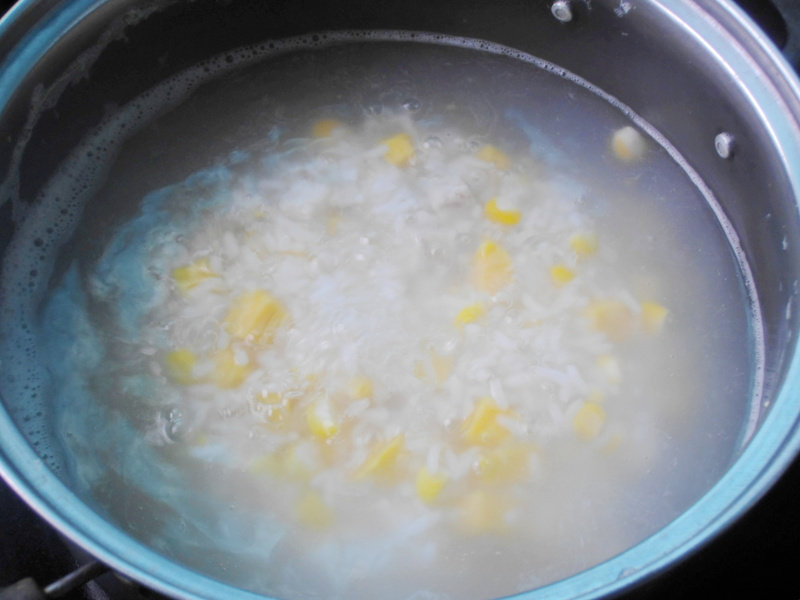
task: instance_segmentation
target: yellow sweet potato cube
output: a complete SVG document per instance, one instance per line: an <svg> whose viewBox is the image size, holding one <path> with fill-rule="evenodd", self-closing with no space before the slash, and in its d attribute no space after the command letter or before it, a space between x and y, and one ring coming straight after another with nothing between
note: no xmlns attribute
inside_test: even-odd
<svg viewBox="0 0 800 600"><path fill-rule="evenodd" d="M177 383L184 385L188 385L196 382L194 375L194 370L197 363L197 356L191 350L184 348L179 348L167 354L165 360L168 374L171 379Z"/></svg>
<svg viewBox="0 0 800 600"><path fill-rule="evenodd" d="M451 354L440 354L434 350L431 350L430 354L431 364L436 381L437 384L441 385L448 379L454 370L455 362L455 356Z"/></svg>
<svg viewBox="0 0 800 600"><path fill-rule="evenodd" d="M307 482L312 479L319 467L315 460L306 453L298 451L299 444L295 443L281 448L275 452L262 455L252 462L249 470L255 474L266 474L276 477L281 477L296 482Z"/></svg>
<svg viewBox="0 0 800 600"><path fill-rule="evenodd" d="M477 154L477 157L492 164L497 168L501 170L508 170L511 166L511 159L502 151L492 145L484 145Z"/></svg>
<svg viewBox="0 0 800 600"><path fill-rule="evenodd" d="M486 312L486 305L482 302L477 302L463 308L457 315L455 321L456 325L460 327L467 324L476 322L483 317Z"/></svg>
<svg viewBox="0 0 800 600"><path fill-rule="evenodd" d="M614 132L611 141L611 146L612 150L618 159L627 163L633 162L642 158L647 150L647 144L643 135L632 126L625 126Z"/></svg>
<svg viewBox="0 0 800 600"><path fill-rule="evenodd" d="M425 362L422 360L418 360L414 362L413 375L422 381L428 381L429 377Z"/></svg>
<svg viewBox="0 0 800 600"><path fill-rule="evenodd" d="M236 339L252 342L270 343L279 327L289 319L289 313L281 302L266 290L255 290L241 295L234 300L225 320L226 331Z"/></svg>
<svg viewBox="0 0 800 600"><path fill-rule="evenodd" d="M407 133L402 133L381 141L387 148L384 158L390 163L399 167L406 167L415 156L415 151L412 138Z"/></svg>
<svg viewBox="0 0 800 600"><path fill-rule="evenodd" d="M218 278L219 274L215 272L211 269L209 260L206 256L186 265L176 268L172 272L172 277L175 283L181 292L187 293L205 281L211 278Z"/></svg>
<svg viewBox="0 0 800 600"><path fill-rule="evenodd" d="M588 318L593 329L603 332L612 341L623 341L631 336L635 328L636 321L633 313L627 305L617 300L599 300L591 303L585 312L585 316Z"/></svg>
<svg viewBox="0 0 800 600"><path fill-rule="evenodd" d="M522 212L518 210L503 209L498 206L498 198L496 197L488 201L484 208L484 215L490 220L496 223L504 225L517 225L521 220L522 216Z"/></svg>
<svg viewBox="0 0 800 600"><path fill-rule="evenodd" d="M595 254L598 248L597 235L586 233L573 234L569 239L569 245L573 252L580 258L585 258Z"/></svg>
<svg viewBox="0 0 800 600"><path fill-rule="evenodd" d="M606 354L598 356L596 363L609 383L616 384L620 383L622 379L622 370L618 359L613 355Z"/></svg>
<svg viewBox="0 0 800 600"><path fill-rule="evenodd" d="M432 473L428 470L427 466L423 466L417 473L416 482L416 490L418 495L425 503L430 504L434 503L439 496L448 479L442 474Z"/></svg>
<svg viewBox="0 0 800 600"><path fill-rule="evenodd" d="M256 401L267 409L267 419L272 426L281 426L285 425L289 418L290 414L291 404L285 400L283 396L276 392L272 392L265 394L260 392L256 397Z"/></svg>
<svg viewBox="0 0 800 600"><path fill-rule="evenodd" d="M580 438L588 441L597 437L605 424L606 418L606 413L602 406L596 402L589 401L584 403L573 418L573 429Z"/></svg>
<svg viewBox="0 0 800 600"><path fill-rule="evenodd" d="M507 415L508 411L501 409L491 397L484 397L479 399L475 407L462 426L462 437L471 444L489 446L498 444L510 436L511 432L497 420L503 415Z"/></svg>
<svg viewBox="0 0 800 600"><path fill-rule="evenodd" d="M556 286L561 287L572 281L576 275L575 271L569 267L563 264L555 264L550 270L551 279Z"/></svg>
<svg viewBox="0 0 800 600"><path fill-rule="evenodd" d="M319 529L324 529L330 527L334 521L334 512L324 501L320 493L315 490L311 490L303 495L296 507L297 515L300 522L307 527Z"/></svg>
<svg viewBox="0 0 800 600"><path fill-rule="evenodd" d="M510 442L486 452L478 459L478 475L485 481L492 483L507 483L523 481L529 472L530 458L535 450L534 445L518 442Z"/></svg>
<svg viewBox="0 0 800 600"><path fill-rule="evenodd" d="M334 436L339 432L340 426L338 422L334 417L330 404L327 399L323 398L316 401L306 409L306 420L308 427L312 434L321 440L326 440Z"/></svg>
<svg viewBox="0 0 800 600"><path fill-rule="evenodd" d="M665 321L669 313L669 309L658 303L650 301L642 302L642 307L641 320L644 331L652 335L657 335L662 331Z"/></svg>
<svg viewBox="0 0 800 600"><path fill-rule="evenodd" d="M472 283L477 289L491 294L495 294L510 283L513 279L513 265L511 257L505 249L495 241L487 240L481 244L473 258L471 274Z"/></svg>
<svg viewBox="0 0 800 600"><path fill-rule="evenodd" d="M461 530L470 535L495 534L506 533L509 529L506 516L510 506L508 499L498 493L494 493L481 489L477 489L466 494L462 499L459 506Z"/></svg>
<svg viewBox="0 0 800 600"><path fill-rule="evenodd" d="M348 384L348 394L351 399L355 400L372 397L374 393L374 386L372 381L368 376L360 375L351 379Z"/></svg>
<svg viewBox="0 0 800 600"><path fill-rule="evenodd" d="M384 478L388 478L392 476L398 459L404 448L405 442L405 437L402 433L387 441L383 442L376 445L356 473L356 478L360 479L370 477L378 476Z"/></svg>
<svg viewBox="0 0 800 600"><path fill-rule="evenodd" d="M214 358L214 367L211 376L212 381L220 388L231 389L239 387L245 380L253 369L253 367L246 353L242 350L237 351L233 348L229 347L218 352Z"/></svg>
<svg viewBox="0 0 800 600"><path fill-rule="evenodd" d="M312 128L312 136L315 138L323 138L330 137L335 129L342 126L342 123L335 119L330 118L326 119L321 119L314 124Z"/></svg>

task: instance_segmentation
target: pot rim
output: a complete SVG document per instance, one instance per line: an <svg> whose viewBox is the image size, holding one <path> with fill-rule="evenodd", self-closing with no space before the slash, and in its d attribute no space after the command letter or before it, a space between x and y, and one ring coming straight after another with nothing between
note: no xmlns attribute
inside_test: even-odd
<svg viewBox="0 0 800 600"><path fill-rule="evenodd" d="M755 435L719 481L680 516L642 542L600 564L562 580L528 592L508 596L520 600L539 598L594 598L623 591L659 573L709 542L751 507L783 473L800 450L800 353L793 350L787 373L771 409ZM180 565L155 552L97 514L62 482L35 452L7 412L0 409L0 474L24 501L63 534L111 568L159 592L179 599L229 598L235 600L264 600L266 596L238 589ZM712 10L681 0L657 0L657 5L663 15L704 44L748 95L781 158L797 200L800 196L800 176L791 165L800 165L800 82L789 64L758 27L731 0L718 0ZM9 48L0 65L0 113L27 72L60 37L106 0L77 0L59 3L29 30L25 29L38 0L20 0L0 22L0 53Z"/></svg>

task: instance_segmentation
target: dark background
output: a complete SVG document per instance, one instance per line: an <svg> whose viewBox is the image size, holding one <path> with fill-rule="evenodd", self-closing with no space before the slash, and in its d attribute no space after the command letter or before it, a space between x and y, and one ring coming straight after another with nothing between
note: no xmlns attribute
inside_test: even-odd
<svg viewBox="0 0 800 600"><path fill-rule="evenodd" d="M709 544L665 573L654 578L622 596L626 600L688 598L695 597L736 599L753 597L773 599L800 599L800 459L796 459L780 480L745 516ZM25 577L32 577L44 586L75 568L75 560L57 534L33 512L0 480L0 589ZM738 0L781 48L786 42L790 28L767 0ZM112 600L131 596L127 588L118 586L112 576L106 575L101 581L116 588L109 594ZM108 597L95 587L64 596L68 600ZM0 0L0 15L13 4L7 0ZM152 595L139 590L143 597ZM792 0L799 6L800 0Z"/></svg>

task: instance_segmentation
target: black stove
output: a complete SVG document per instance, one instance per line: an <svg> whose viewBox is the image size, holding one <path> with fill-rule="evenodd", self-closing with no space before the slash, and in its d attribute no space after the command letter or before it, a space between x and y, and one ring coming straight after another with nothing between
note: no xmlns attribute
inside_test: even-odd
<svg viewBox="0 0 800 600"><path fill-rule="evenodd" d="M0 479L0 600L43 600L47 598L60 598L67 600L160 600L164 597L105 570L105 567L64 539L44 520L33 511ZM88 571L87 578L97 573L103 573L84 585L77 585L65 579L79 574L81 570Z"/></svg>
<svg viewBox="0 0 800 600"><path fill-rule="evenodd" d="M800 599L800 458L797 458L776 485L741 519L706 546L666 572L619 596L626 600L692 598L739 598ZM83 556L32 510L0 478L0 600L33 600L37 595L10 594L9 586L30 584L22 581L30 577L42 590L82 567L96 563L90 555ZM50 595L37 598L62 598L66 600L166 600L164 596L144 588L113 573L108 572L87 583L67 592L68 585L51 586ZM780 46L795 35L800 37L800 0L773 0L797 25L787 25L771 4L762 0L737 0ZM11 6L9 0L0 0L0 16ZM100 564L87 567L103 570Z"/></svg>

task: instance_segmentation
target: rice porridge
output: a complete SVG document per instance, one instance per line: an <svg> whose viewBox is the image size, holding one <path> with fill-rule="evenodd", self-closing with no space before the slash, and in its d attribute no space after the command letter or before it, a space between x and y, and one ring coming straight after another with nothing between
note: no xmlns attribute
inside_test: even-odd
<svg viewBox="0 0 800 600"><path fill-rule="evenodd" d="M172 557L249 589L286 598L482 598L509 594L555 581L619 553L669 521L709 486L730 458L746 409L748 351L730 350L730 340L747 332L747 300L722 228L688 183L661 185L660 173L674 164L662 147L621 113L597 125L585 150L570 150L570 136L545 136L549 123L498 90L493 107L439 91L430 100L420 92L377 110L367 102L346 113L322 101L288 121L252 134L265 142L234 151L146 195L125 221L115 224L92 260L66 262L39 318L39 350L60 364L51 368L64 443L76 459L71 468L93 499L134 535ZM438 61L476 60L478 51L455 45L431 50ZM403 48L405 76L426 53ZM324 60L345 64L350 57L340 48ZM489 65L520 62L506 56L488 56ZM738 369L725 387L716 385L727 368ZM725 405L729 390L737 389L742 401ZM585 91L587 107L606 104ZM515 77L537 68L508 67ZM738 297L725 314L714 308Z"/></svg>

